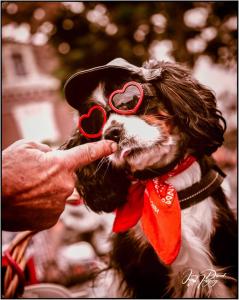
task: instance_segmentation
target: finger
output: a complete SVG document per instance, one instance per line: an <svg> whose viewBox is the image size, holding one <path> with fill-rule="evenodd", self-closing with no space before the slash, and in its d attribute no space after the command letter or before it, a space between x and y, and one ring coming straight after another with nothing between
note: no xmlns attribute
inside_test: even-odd
<svg viewBox="0 0 239 300"><path fill-rule="evenodd" d="M34 141L33 141L29 139L23 139L18 141L11 145L15 146L13 147L20 146L21 146L25 148L32 149L37 149L43 152L48 152L53 150L48 146L49 145L44 144Z"/></svg>
<svg viewBox="0 0 239 300"><path fill-rule="evenodd" d="M115 142L107 140L102 140L104 141L93 142L95 143L90 143L78 146L75 147L67 150L59 150L60 157L64 160L64 164L66 165L68 169L73 170L84 166L104 156L107 156L111 154L117 150L117 145Z"/></svg>

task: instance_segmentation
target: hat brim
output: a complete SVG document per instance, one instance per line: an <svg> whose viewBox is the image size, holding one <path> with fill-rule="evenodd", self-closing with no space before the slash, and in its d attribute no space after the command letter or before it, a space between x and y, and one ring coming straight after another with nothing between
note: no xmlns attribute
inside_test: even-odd
<svg viewBox="0 0 239 300"><path fill-rule="evenodd" d="M133 73L127 68L116 66L104 65L75 73L67 80L64 87L65 97L68 103L73 107L79 111L81 105L86 101L95 88L96 88L100 81L109 80L113 80L118 78L121 76L127 76Z"/></svg>

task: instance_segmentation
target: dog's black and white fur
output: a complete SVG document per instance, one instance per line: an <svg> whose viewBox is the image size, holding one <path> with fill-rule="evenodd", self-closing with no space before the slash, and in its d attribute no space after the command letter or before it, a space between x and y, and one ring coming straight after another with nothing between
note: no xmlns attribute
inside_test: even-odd
<svg viewBox="0 0 239 300"><path fill-rule="evenodd" d="M136 74L126 78L119 78L117 82L101 82L83 106L79 109L81 114L87 112L93 100L107 109L108 118L103 130L103 138L115 140L118 144L117 152L102 160L85 167L77 172L78 180L77 189L87 205L95 212L111 212L125 203L130 181L128 174L141 179L151 178L172 169L187 154L193 154L197 159L188 169L168 180L178 191L182 190L199 181L210 168L215 165L211 155L216 149L222 145L225 128L225 122L221 114L216 108L216 99L212 92L194 79L186 68L178 64L151 60L145 64L143 68L150 69L161 68L161 76L151 83L156 93L155 97L146 98L136 115L119 115L109 110L107 103L107 96L110 91L121 88L124 83L133 80L143 83L147 83ZM113 246L110 265L117 273L120 279L119 296L124 297L149 298L195 298L199 297L224 298L231 298L236 297L237 258L237 225L222 188L218 187L210 196L203 201L181 211L182 221L182 244L178 257L170 266L163 265L146 239L139 224L127 231L113 236ZM67 143L67 148L93 141L81 136L78 130ZM216 274L220 276L211 279L205 284L204 276Z"/></svg>

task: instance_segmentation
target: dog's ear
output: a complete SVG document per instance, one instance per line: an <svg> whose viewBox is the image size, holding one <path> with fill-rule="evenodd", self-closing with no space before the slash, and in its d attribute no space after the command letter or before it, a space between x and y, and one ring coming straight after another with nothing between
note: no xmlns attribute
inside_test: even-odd
<svg viewBox="0 0 239 300"><path fill-rule="evenodd" d="M220 112L216 107L216 99L212 91L205 87L192 77L188 69L178 64L162 62L156 65L162 69L162 73L161 78L154 83L158 87L159 95L164 102L166 106L175 117L176 123L189 137L189 145L195 155L200 156L204 154L210 155L220 147L224 140L223 135L226 128L226 123Z"/></svg>

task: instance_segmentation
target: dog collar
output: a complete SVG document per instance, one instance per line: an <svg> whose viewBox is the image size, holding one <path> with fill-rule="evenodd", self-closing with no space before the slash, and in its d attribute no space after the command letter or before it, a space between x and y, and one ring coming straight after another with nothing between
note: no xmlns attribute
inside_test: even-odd
<svg viewBox="0 0 239 300"><path fill-rule="evenodd" d="M221 185L223 181L226 176L223 172L216 169L216 167L212 167L205 175L203 175L200 181L181 191L177 192L181 209L185 209L194 205L204 200L208 197ZM151 170L146 173L142 174L139 172L137 172L132 175L128 173L128 177L132 180L140 180L144 181L145 180L144 176L148 177L153 179L153 174ZM163 176L169 172L176 167L176 166L181 160L178 158L166 168L158 171L158 176Z"/></svg>
<svg viewBox="0 0 239 300"><path fill-rule="evenodd" d="M185 209L194 205L204 200L212 194L222 183L225 177L225 174L221 173L221 175L218 171L214 169L210 169L206 174L200 181L185 189L178 192L178 196L181 209Z"/></svg>

